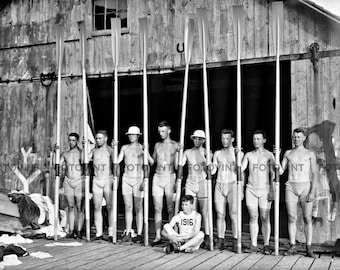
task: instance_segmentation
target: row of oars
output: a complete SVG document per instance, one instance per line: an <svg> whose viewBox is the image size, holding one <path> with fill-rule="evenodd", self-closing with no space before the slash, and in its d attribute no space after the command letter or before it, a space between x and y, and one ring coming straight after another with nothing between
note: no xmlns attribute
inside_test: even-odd
<svg viewBox="0 0 340 270"><path fill-rule="evenodd" d="M241 46L243 38L243 23L245 16L243 6L233 6L234 24L234 34L237 59L237 122L236 133L237 151L236 155L237 167L237 252L241 253L242 225L242 205L241 198L242 188L241 165L242 101L241 78ZM213 226L212 203L211 162L208 85L206 58L209 38L207 12L206 8L198 8L197 13L197 21L203 68L204 117L206 138L206 156L208 203L209 236L210 250L213 250ZM148 29L147 18L140 18L139 23L139 35L141 60L143 67L143 135L144 152L143 159L144 181L144 243L146 247L149 243L148 232L149 187L148 140L148 101L147 78ZM193 46L194 24L195 14L188 14L184 21L184 47L185 69L182 103L180 134L176 189L175 213L179 213L181 192L181 185L183 174L182 162L183 154L187 105L187 99L189 68ZM118 71L121 28L120 18L111 18L112 57L114 69L114 126L113 130L114 150L113 162L114 166L113 174L114 178L113 191L113 243L117 243L117 202L118 168L117 160L118 152ZM280 45L282 41L282 28L283 9L282 2L273 2L273 23L274 43L276 50L276 89L275 94L276 98L275 107L275 160L277 165L279 164L280 144L280 68L279 64L280 50ZM61 68L63 56L63 33L61 25L57 25L56 35L58 74L57 109L57 130L55 204L55 240L57 240L58 216L59 205L58 198L60 175L60 114L61 106L60 102L61 80ZM79 26L81 50L83 83L83 110L84 138L86 143L88 137L87 132L87 96L85 62L85 23L80 21ZM86 239L90 241L89 202L88 150L85 142L84 150L85 184L85 203ZM279 245L279 169L276 165L275 180L275 255L278 255Z"/></svg>

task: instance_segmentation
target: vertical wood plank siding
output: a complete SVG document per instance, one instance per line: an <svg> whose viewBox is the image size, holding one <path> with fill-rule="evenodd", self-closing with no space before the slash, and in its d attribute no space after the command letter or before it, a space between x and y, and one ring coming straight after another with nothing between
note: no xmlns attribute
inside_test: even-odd
<svg viewBox="0 0 340 270"><path fill-rule="evenodd" d="M292 116L292 128L303 127L310 129L314 128L308 137L307 146L316 153L318 165L318 176L316 198L314 203L313 220L313 228L314 230L313 241L321 243L334 241L340 237L340 230L336 224L339 224L339 210L336 209L336 216L332 216L334 208L339 209L340 178L340 108L336 103L340 98L340 57L321 58L318 63L320 80L319 87L319 93L316 98L314 88L314 74L310 60L291 61L291 66ZM300 241L305 241L301 210L299 213L300 221L297 236ZM337 195L337 202L330 194L331 185ZM319 110L320 114L314 113ZM333 103L335 99L335 109Z"/></svg>

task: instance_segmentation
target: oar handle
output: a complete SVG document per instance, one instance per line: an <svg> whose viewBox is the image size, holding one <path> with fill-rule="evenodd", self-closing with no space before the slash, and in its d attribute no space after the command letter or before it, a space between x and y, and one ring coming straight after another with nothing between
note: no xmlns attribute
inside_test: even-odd
<svg viewBox="0 0 340 270"><path fill-rule="evenodd" d="M240 165L238 165L237 168L237 253L241 253L242 251L242 191L243 193L242 186L242 170Z"/></svg>
<svg viewBox="0 0 340 270"><path fill-rule="evenodd" d="M275 193L274 210L275 214L274 221L275 226L274 231L274 236L275 240L274 247L274 253L277 257L279 254L279 219L280 211L279 207L280 199L280 181L279 166L276 166L275 169L275 178L274 182L275 188Z"/></svg>
<svg viewBox="0 0 340 270"><path fill-rule="evenodd" d="M177 168L176 191L175 209L175 214L177 214L179 212L180 206L181 188L183 175L183 167L180 163ZM180 154L179 155L180 157Z"/></svg>
<svg viewBox="0 0 340 270"><path fill-rule="evenodd" d="M144 164L143 166L144 178L144 245L147 246L149 245L149 234L148 236L149 228L148 220L149 214L149 191L148 193L149 187L149 165Z"/></svg>
<svg viewBox="0 0 340 270"><path fill-rule="evenodd" d="M149 178L150 170L150 166L148 164L144 164L143 167L144 178Z"/></svg>

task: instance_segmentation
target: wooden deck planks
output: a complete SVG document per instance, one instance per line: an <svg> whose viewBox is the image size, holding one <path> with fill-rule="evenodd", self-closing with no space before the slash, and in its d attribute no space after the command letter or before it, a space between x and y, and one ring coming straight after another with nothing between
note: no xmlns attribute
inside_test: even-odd
<svg viewBox="0 0 340 270"><path fill-rule="evenodd" d="M116 254L119 254L119 260L121 260L135 252L139 252L140 251L142 247L137 247L130 245L129 246L125 245L123 247L119 247L119 245L110 245L110 247L109 247L102 252L101 253L97 253L86 261L82 261L79 265L79 263L75 265L72 269L93 269L98 267L101 265L109 263Z"/></svg>
<svg viewBox="0 0 340 270"><path fill-rule="evenodd" d="M251 267L253 265L258 261L262 259L262 258L266 255L257 253L258 254L252 254L247 257L243 260L242 260L237 264L233 268L233 269L240 270L247 269Z"/></svg>
<svg viewBox="0 0 340 270"><path fill-rule="evenodd" d="M201 249L192 254L182 253L165 254L161 247L146 247L139 245L112 244L107 242L80 242L84 245L75 247L69 246L64 246L46 247L45 244L54 242L42 239L37 239L31 244L23 244L30 253L38 251L49 252L54 258L42 259L34 258L30 256L19 258L23 263L22 265L10 267L11 270L19 270L33 269L37 270L58 269L122 269L159 269L163 270L170 269L193 269L197 270L204 269L242 269L263 270L268 269L279 270L288 269L297 270L301 269L320 270L328 269L331 270L340 269L340 260L338 256L332 260L331 256L327 254L323 254L318 258L314 259L306 257L302 255L292 256L278 256L246 253L236 254L228 250L222 251L210 251ZM73 242L69 241L61 240L60 242Z"/></svg>
<svg viewBox="0 0 340 270"><path fill-rule="evenodd" d="M59 249L57 249L50 247L45 247L44 245L45 243L38 246L26 246L27 251L30 253L41 251L42 252L47 252L53 256L53 258L42 259L34 258L30 256L25 257L19 259L24 263L21 265L13 267L13 269L35 269L41 266L47 267L48 264L54 261L59 257L61 257L67 254L67 251L70 252L71 247L59 247ZM61 248L63 248L66 250L61 250Z"/></svg>
<svg viewBox="0 0 340 270"><path fill-rule="evenodd" d="M224 251L222 252L217 253L217 255L212 257L211 258L206 260L205 262L200 264L193 268L191 269L198 270L202 270L211 269L220 263L221 263L229 258L235 254L231 252L226 252Z"/></svg>
<svg viewBox="0 0 340 270"><path fill-rule="evenodd" d="M335 259L334 257L332 261L331 259L331 264L329 270L335 270L340 269L340 257L335 257Z"/></svg>
<svg viewBox="0 0 340 270"><path fill-rule="evenodd" d="M41 246L40 248L36 247L33 249L29 249L29 253L40 251L47 252L53 256L53 258L39 259L31 257L31 260L27 263L24 264L23 268L21 267L20 269L47 269L54 266L58 266L59 269L62 266L67 262L71 261L75 261L78 263L81 258L92 251L97 253L100 248L105 249L99 242L94 244L90 243L91 244L75 247L67 247L63 246L51 247Z"/></svg>
<svg viewBox="0 0 340 270"><path fill-rule="evenodd" d="M122 253L126 252L126 249L122 248L117 248L115 247L111 244L99 244L99 245L95 247L88 252L85 252L85 254L74 254L74 257L69 259L67 258L61 259L60 263L58 263L58 267L65 267L65 269L74 269L79 267L82 268L86 268L83 266L89 263L97 262L99 264L103 258L105 258L108 256L118 253ZM79 259L73 258L77 256L81 258ZM53 267L50 268L53 269Z"/></svg>
<svg viewBox="0 0 340 270"><path fill-rule="evenodd" d="M149 250L148 248L148 253L141 253L137 260L134 259L136 258L131 259L131 261L120 266L121 269L134 269L142 266L150 262L150 260L157 260L165 255L162 250L160 250L157 248L150 248Z"/></svg>
<svg viewBox="0 0 340 270"><path fill-rule="evenodd" d="M147 266L150 262L151 261L155 262L156 261L162 261L164 256L166 256L165 254L161 252L158 252L153 255L152 260L150 257L142 258L137 264L136 262L134 266L130 266L130 268L125 268L125 266L122 268L127 269L151 269L146 267L146 264Z"/></svg>
<svg viewBox="0 0 340 270"><path fill-rule="evenodd" d="M157 258L152 255L157 251L149 247L141 247L140 251L138 252L134 252L128 256L124 257L122 257L118 255L110 256L111 260L100 265L95 267L97 269L108 269L106 268L115 269L130 269L136 266L144 263L152 258L153 260Z"/></svg>
<svg viewBox="0 0 340 270"><path fill-rule="evenodd" d="M296 262L300 257L301 256L284 256L273 268L273 270L282 270L291 269Z"/></svg>
<svg viewBox="0 0 340 270"><path fill-rule="evenodd" d="M199 250L192 254L186 254L178 264L179 260L177 260L175 261L177 265L171 265L171 269L191 269L199 265L212 257L216 256L218 252L214 251L203 250Z"/></svg>
<svg viewBox="0 0 340 270"><path fill-rule="evenodd" d="M265 255L253 265L250 269L254 270L271 269L275 266L281 261L283 257L281 256L277 256Z"/></svg>
<svg viewBox="0 0 340 270"><path fill-rule="evenodd" d="M315 259L306 257L304 256L300 256L298 260L296 262L291 269L294 270L296 270L309 269L309 268L313 263Z"/></svg>
<svg viewBox="0 0 340 270"><path fill-rule="evenodd" d="M201 256L207 252L206 250L200 250L195 253L191 254L180 253L184 255L179 258L173 258L175 259L161 265L162 268L165 269L178 269L189 268L186 264L194 260L200 256ZM174 255L176 255L175 253ZM192 258L189 258L190 257Z"/></svg>
<svg viewBox="0 0 340 270"><path fill-rule="evenodd" d="M329 269L331 265L331 261L330 256L326 255L321 255L320 258L315 259L313 263L310 268L310 270L327 270Z"/></svg>
<svg viewBox="0 0 340 270"><path fill-rule="evenodd" d="M231 257L221 263L212 269L217 270L231 269L233 267L242 261L250 255L249 253L242 253L240 254L235 254Z"/></svg>
<svg viewBox="0 0 340 270"><path fill-rule="evenodd" d="M181 253L177 254L173 253L168 255L164 254L164 256L156 260L152 260L150 257L150 262L133 269L158 269L158 267L160 267L164 269L166 269L162 266L170 262L170 264L178 260L179 260L187 254Z"/></svg>

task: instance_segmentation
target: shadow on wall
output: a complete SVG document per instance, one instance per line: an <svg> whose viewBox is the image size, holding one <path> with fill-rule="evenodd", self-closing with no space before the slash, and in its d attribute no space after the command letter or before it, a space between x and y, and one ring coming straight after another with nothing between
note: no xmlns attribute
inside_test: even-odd
<svg viewBox="0 0 340 270"><path fill-rule="evenodd" d="M339 210L337 206L339 202L340 194L340 138L334 138L333 134L336 124L327 120L319 124L309 128L307 128L306 134L307 138L305 142L305 147L315 152L318 166L318 180L316 184L316 194L312 212L313 222L313 242L318 243L322 243L335 241L338 236L336 225L339 218ZM297 239L302 242L305 242L303 227L302 212L298 215L301 217L297 235Z"/></svg>

